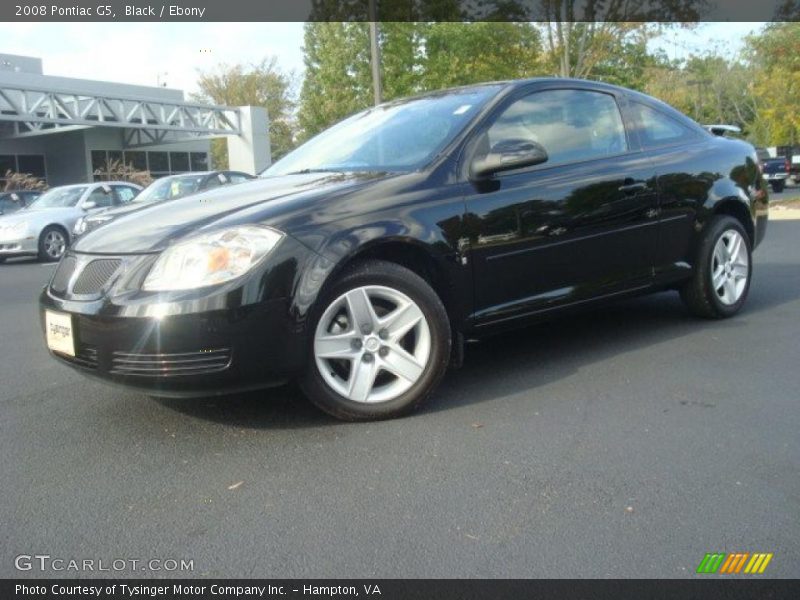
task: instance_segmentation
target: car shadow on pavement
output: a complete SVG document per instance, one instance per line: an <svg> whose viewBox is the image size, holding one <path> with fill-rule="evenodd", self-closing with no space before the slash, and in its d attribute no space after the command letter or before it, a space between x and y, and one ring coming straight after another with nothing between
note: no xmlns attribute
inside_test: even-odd
<svg viewBox="0 0 800 600"><path fill-rule="evenodd" d="M463 368L448 373L437 391L421 410L421 414L450 410L530 390L572 375L587 365L701 331L743 326L743 321L761 312L800 298L800 264L758 264L748 301L741 313L733 319L710 321L695 318L689 315L675 292L666 292L619 302L584 312L571 314L495 336L467 346ZM244 428L298 428L339 423L320 412L306 400L294 384L262 391L203 399L156 399L165 407L198 418Z"/></svg>
<svg viewBox="0 0 800 600"><path fill-rule="evenodd" d="M40 262L38 258L31 256L29 257L21 257L7 258L6 261L0 264L0 269L3 269L15 267L25 267L33 265ZM41 262L40 264L44 266L55 266L58 262Z"/></svg>

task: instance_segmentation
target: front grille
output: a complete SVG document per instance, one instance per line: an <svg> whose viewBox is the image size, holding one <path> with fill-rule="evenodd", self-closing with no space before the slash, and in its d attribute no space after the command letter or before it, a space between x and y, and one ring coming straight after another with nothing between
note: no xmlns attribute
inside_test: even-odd
<svg viewBox="0 0 800 600"><path fill-rule="evenodd" d="M51 283L51 289L58 293L62 293L66 292L69 281L77 265L77 261L75 257L67 254L62 260L58 266Z"/></svg>
<svg viewBox="0 0 800 600"><path fill-rule="evenodd" d="M87 345L82 345L76 349L76 354L74 357L62 354L56 355L60 358L78 366L88 369L96 370L98 366L98 353L95 347Z"/></svg>
<svg viewBox="0 0 800 600"><path fill-rule="evenodd" d="M230 349L224 348L186 353L162 354L146 354L115 351L112 357L111 373L120 375L151 376L161 377L169 376L193 375L217 372L225 369L230 365L231 359Z"/></svg>
<svg viewBox="0 0 800 600"><path fill-rule="evenodd" d="M78 277L72 289L72 293L76 295L81 295L98 294L117 270L122 262L120 259L97 259L88 263Z"/></svg>

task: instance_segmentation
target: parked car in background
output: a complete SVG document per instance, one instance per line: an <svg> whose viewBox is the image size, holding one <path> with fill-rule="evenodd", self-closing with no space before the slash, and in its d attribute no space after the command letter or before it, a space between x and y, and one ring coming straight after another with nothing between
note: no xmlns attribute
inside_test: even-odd
<svg viewBox="0 0 800 600"><path fill-rule="evenodd" d="M563 312L641 293L678 289L690 313L707 318L733 317L746 302L753 266L751 252L766 235L769 199L753 145L712 135L673 108L644 94L597 82L552 78L474 85L388 102L347 118L275 162L258 180L143 209L80 239L61 262L40 298L40 320L46 345L56 359L90 376L159 396L199 397L274 385L296 378L313 403L336 417L351 420L385 419L410 412L430 396L449 365L460 363L465 339L477 339ZM533 332L531 344L549 343Z"/></svg>
<svg viewBox="0 0 800 600"><path fill-rule="evenodd" d="M36 256L43 261L58 261L71 242L71 232L76 222L80 217L119 206L133 199L143 189L136 184L124 182L101 182L95 183L69 185L52 188L43 194L26 208L9 215L0 216L0 263L11 257L31 255Z"/></svg>
<svg viewBox="0 0 800 600"><path fill-rule="evenodd" d="M73 237L78 237L120 217L156 203L181 198L202 191L226 185L243 182L255 177L244 172L232 171L211 171L209 172L195 172L159 178L148 186L128 204L122 207L106 211L100 214L91 214L80 218L73 229Z"/></svg>
<svg viewBox="0 0 800 600"><path fill-rule="evenodd" d="M779 193L785 189L786 182L790 175L791 171L791 163L786 157L772 157L765 148L757 148L756 150L763 174L769 183L774 192Z"/></svg>
<svg viewBox="0 0 800 600"><path fill-rule="evenodd" d="M41 191L29 190L16 190L14 191L4 192L0 193L0 216L7 215L27 207L43 193Z"/></svg>

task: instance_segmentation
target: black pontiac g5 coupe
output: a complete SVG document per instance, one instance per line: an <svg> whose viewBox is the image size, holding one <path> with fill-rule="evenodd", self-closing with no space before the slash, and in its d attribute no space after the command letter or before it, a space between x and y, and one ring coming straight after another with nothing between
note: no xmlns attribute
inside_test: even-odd
<svg viewBox="0 0 800 600"><path fill-rule="evenodd" d="M744 142L716 137L665 104L641 94L613 86L579 80L537 79L471 86L390 102L350 117L293 151L254 180L138 211L85 236L63 258L41 298L41 320L52 356L84 373L159 396L199 396L266 387L296 377L311 401L334 416L355 421L404 415L430 396L449 364L459 360L463 341L568 309L625 296L670 288L678 290L692 314L717 319L735 314L745 302L752 273L751 251L765 236L768 200L754 148Z"/></svg>

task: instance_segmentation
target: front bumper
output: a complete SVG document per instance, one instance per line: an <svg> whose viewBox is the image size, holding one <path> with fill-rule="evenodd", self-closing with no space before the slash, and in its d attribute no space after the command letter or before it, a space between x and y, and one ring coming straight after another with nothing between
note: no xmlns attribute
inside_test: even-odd
<svg viewBox="0 0 800 600"><path fill-rule="evenodd" d="M31 237L26 238L12 239L10 240L0 239L0 256L7 257L30 255L38 253L38 239Z"/></svg>
<svg viewBox="0 0 800 600"><path fill-rule="evenodd" d="M246 307L156 318L144 317L104 316L101 309L95 314L83 314L70 311L69 302L59 300L45 289L40 296L40 321L44 332L44 310L71 314L76 356L72 357L51 351L52 356L88 376L155 395L171 397L201 397L272 386L285 382L301 367L304 338L291 323L287 299L274 299Z"/></svg>
<svg viewBox="0 0 800 600"><path fill-rule="evenodd" d="M58 266L51 281L40 294L40 321L44 332L46 310L70 315L75 357L51 351L55 359L93 377L160 396L199 397L270 386L285 382L303 368L306 354L305 320L292 300L301 270L311 253L304 246L287 237L264 264L243 278L209 288L162 293L142 291L141 284L157 255L98 255L69 251Z"/></svg>

